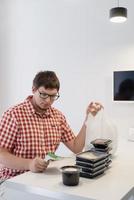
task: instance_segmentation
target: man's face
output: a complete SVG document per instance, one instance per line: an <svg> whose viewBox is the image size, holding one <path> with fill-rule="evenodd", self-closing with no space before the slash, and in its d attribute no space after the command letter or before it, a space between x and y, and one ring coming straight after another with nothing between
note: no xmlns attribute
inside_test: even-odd
<svg viewBox="0 0 134 200"><path fill-rule="evenodd" d="M42 86L37 89L33 87L33 97L36 104L41 110L45 110L50 107L53 103L58 97L58 93L57 89L46 89Z"/></svg>

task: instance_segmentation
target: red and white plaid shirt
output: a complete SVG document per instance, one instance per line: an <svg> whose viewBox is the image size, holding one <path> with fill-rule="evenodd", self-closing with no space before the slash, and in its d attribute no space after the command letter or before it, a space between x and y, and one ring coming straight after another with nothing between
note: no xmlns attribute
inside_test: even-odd
<svg viewBox="0 0 134 200"><path fill-rule="evenodd" d="M32 96L29 96L24 102L12 108L5 112L1 120L0 125L0 147L8 149L15 155L22 158L29 158L33 159L37 156L45 159L45 155L49 152L55 152L60 143L61 142L65 142L70 141L76 137L67 123L65 117L61 112L56 109L51 107L46 110L45 114L41 115L35 111L31 103ZM0 169L0 179L6 179L25 172L21 170L11 169L5 167Z"/></svg>

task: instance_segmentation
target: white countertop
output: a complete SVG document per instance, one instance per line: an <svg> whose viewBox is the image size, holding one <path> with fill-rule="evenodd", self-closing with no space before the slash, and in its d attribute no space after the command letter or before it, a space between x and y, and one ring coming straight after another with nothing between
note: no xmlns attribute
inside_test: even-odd
<svg viewBox="0 0 134 200"><path fill-rule="evenodd" d="M62 178L61 173L59 169L62 166L75 163L74 159L70 159L68 158L64 160L58 161L54 161L44 173L37 173L27 172L23 174L10 179L7 182L7 186L13 189L23 191L40 195L46 197L62 200L87 200L91 199L104 200L118 200L122 198L134 185L134 143L126 140L122 140L119 144L118 149L114 158L113 158L111 166L103 175L93 179L88 179L80 177L80 182L78 186L73 186L73 187L62 185Z"/></svg>

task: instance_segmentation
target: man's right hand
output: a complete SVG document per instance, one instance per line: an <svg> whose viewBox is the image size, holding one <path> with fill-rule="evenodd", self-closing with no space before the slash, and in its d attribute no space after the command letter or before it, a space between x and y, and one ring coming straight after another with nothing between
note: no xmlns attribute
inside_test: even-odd
<svg viewBox="0 0 134 200"><path fill-rule="evenodd" d="M29 166L29 170L33 172L41 172L45 171L49 163L50 162L47 162L44 160L38 157L34 158L34 159L30 161Z"/></svg>

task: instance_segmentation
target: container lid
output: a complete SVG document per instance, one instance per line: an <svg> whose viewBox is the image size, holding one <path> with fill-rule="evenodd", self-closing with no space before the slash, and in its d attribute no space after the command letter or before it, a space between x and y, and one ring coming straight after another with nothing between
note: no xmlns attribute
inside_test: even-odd
<svg viewBox="0 0 134 200"><path fill-rule="evenodd" d="M87 151L80 153L76 155L76 160L81 160L87 162L94 162L92 163L97 162L106 158L110 155L109 154L105 152L103 152L88 150L90 151Z"/></svg>
<svg viewBox="0 0 134 200"><path fill-rule="evenodd" d="M98 138L96 139L92 141L91 140L91 144L96 145L106 145L106 146L110 144L112 141L113 140L108 139L104 139Z"/></svg>
<svg viewBox="0 0 134 200"><path fill-rule="evenodd" d="M64 166L60 168L63 173L78 173L80 171L80 167L73 165L66 165L68 166Z"/></svg>

